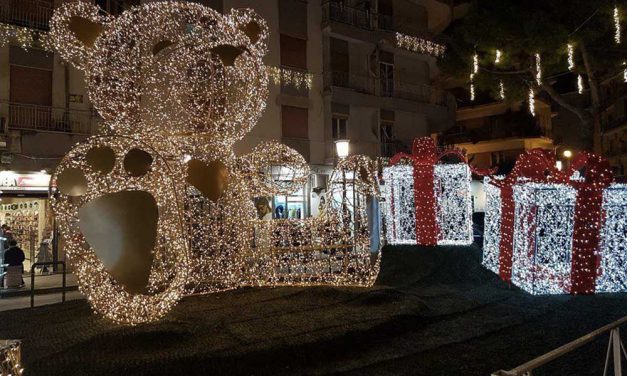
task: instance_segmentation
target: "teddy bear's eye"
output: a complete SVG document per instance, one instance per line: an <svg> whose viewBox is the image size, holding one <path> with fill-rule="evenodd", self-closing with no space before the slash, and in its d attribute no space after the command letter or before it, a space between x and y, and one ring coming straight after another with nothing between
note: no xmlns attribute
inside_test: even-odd
<svg viewBox="0 0 627 376"><path fill-rule="evenodd" d="M233 66L236 59L239 56L245 51L239 48L232 45L219 45L214 47L210 50L214 53L218 55L222 62L226 66Z"/></svg>

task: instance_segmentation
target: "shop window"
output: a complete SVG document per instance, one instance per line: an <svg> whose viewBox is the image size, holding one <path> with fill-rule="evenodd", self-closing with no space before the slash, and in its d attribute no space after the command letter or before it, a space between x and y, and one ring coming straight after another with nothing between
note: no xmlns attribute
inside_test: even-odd
<svg viewBox="0 0 627 376"><path fill-rule="evenodd" d="M280 36L280 53L281 65L306 70L307 68L307 55L306 51L307 47L307 40L293 37L282 34Z"/></svg>
<svg viewBox="0 0 627 376"><path fill-rule="evenodd" d="M332 138L335 140L342 139L346 139L347 137L347 119L344 117L335 117L335 115L332 119Z"/></svg>
<svg viewBox="0 0 627 376"><path fill-rule="evenodd" d="M289 106L281 106L282 120L282 136L288 138L308 139L308 110L304 108Z"/></svg>

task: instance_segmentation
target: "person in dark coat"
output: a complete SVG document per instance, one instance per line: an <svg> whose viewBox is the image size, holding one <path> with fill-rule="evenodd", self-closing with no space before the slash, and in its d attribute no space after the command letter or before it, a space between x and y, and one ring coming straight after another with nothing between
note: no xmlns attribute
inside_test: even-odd
<svg viewBox="0 0 627 376"><path fill-rule="evenodd" d="M25 255L23 250L17 246L17 242L14 238L9 241L9 248L5 251L4 256L4 262L10 266L20 266L23 274L23 263L25 259ZM22 280L22 286L24 283L23 278Z"/></svg>

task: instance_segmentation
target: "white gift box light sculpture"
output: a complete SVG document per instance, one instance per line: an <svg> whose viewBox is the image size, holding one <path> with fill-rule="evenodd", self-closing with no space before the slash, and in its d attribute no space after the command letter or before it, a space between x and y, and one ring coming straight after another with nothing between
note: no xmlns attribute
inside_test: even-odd
<svg viewBox="0 0 627 376"><path fill-rule="evenodd" d="M595 155L583 152L574 159L571 168L564 173L549 167L554 165L549 155L541 151L530 151L520 157L514 170L507 178L495 179L486 179L486 215L483 265L513 283L531 294L590 294L596 292L608 292L627 291L627 254L625 246L627 239L626 223L627 191L625 185L611 184L612 176L607 161ZM503 239L511 239L511 249ZM580 171L586 175L581 178Z"/></svg>
<svg viewBox="0 0 627 376"><path fill-rule="evenodd" d="M471 169L459 151L449 151L438 154L431 138L418 138L414 142L412 155L401 153L394 156L390 161L390 165L383 169L383 179L385 183L385 213L386 235L389 244L449 245L467 245L473 242L472 219ZM451 164L438 163L443 157L451 154L457 156L463 162Z"/></svg>

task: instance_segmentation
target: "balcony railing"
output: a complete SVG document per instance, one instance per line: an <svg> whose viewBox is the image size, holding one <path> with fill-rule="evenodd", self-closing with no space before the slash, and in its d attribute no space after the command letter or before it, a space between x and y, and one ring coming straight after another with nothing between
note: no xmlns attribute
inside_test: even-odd
<svg viewBox="0 0 627 376"><path fill-rule="evenodd" d="M383 79L373 76L366 76L351 74L346 72L333 71L324 73L324 80L325 88L333 87L331 86L349 88L355 91L371 95L397 98L449 107L455 105L453 96L446 91L434 88L428 85L412 84L402 81Z"/></svg>
<svg viewBox="0 0 627 376"><path fill-rule="evenodd" d="M9 129L33 130L38 131L59 132L77 134L94 134L97 128L100 119L90 111L86 111L19 103L7 103L2 105L2 109L8 107L8 125Z"/></svg>
<svg viewBox="0 0 627 376"><path fill-rule="evenodd" d="M0 2L0 22L6 23L42 30L49 30L49 21L52 15L53 11L52 1L38 0L5 0Z"/></svg>
<svg viewBox="0 0 627 376"><path fill-rule="evenodd" d="M334 21L354 26L360 28L370 30L374 29L376 24L376 15L366 10L361 9L348 6L342 2L334 1L333 1L322 4L323 14L322 12L323 22Z"/></svg>

